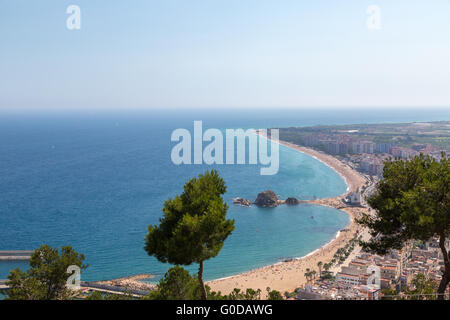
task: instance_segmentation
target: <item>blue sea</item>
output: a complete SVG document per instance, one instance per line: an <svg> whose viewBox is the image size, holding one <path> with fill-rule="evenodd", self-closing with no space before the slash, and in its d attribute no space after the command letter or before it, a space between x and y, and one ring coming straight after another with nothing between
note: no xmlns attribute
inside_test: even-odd
<svg viewBox="0 0 450 320"><path fill-rule="evenodd" d="M215 168L225 180L228 190L224 198L229 204L228 217L234 219L236 228L217 257L205 262L205 278L209 280L228 276L277 262L285 258L304 256L327 243L350 222L347 215L332 208L307 205L271 208L243 207L232 205L232 199L240 196L254 201L259 192L271 189L283 198L291 196L304 198L336 196L346 191L346 184L336 172L313 158L285 147L280 146L280 169L277 175L261 177L259 165L174 165L170 159L171 149L175 144L170 141L172 130L184 127L193 132L193 120L202 120L204 128L257 128L337 124L450 120L449 110L376 110L372 111L338 110L216 110L105 112L0 113L0 250L28 250L37 248L44 243L54 246L70 245L79 252L85 254L89 267L82 275L82 280L104 280L142 273L155 274L155 281L171 267L147 255L143 248L148 225L158 223L164 201L182 192L184 183L208 169ZM27 268L27 262L0 262L0 280L5 278L13 267ZM196 271L197 266L188 266L189 271Z"/></svg>

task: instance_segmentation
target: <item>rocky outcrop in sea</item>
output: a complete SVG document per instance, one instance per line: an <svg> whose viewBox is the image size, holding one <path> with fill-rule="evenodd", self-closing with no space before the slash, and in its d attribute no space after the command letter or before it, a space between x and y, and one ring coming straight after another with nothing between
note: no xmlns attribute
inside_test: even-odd
<svg viewBox="0 0 450 320"><path fill-rule="evenodd" d="M243 198L235 198L233 201L234 204L243 206L250 207L251 205L251 201Z"/></svg>
<svg viewBox="0 0 450 320"><path fill-rule="evenodd" d="M271 190L267 190L258 194L257 198L254 202L255 205L262 207L277 207L278 205L278 198L276 194L272 191Z"/></svg>
<svg viewBox="0 0 450 320"><path fill-rule="evenodd" d="M287 205L296 205L300 204L300 202L297 198L293 197L290 197L288 198L283 202Z"/></svg>

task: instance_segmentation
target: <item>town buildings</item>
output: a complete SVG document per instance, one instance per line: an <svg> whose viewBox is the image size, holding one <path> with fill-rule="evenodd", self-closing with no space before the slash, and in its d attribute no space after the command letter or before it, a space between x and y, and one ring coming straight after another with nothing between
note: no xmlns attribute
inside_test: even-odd
<svg viewBox="0 0 450 320"><path fill-rule="evenodd" d="M346 265L342 266L335 276L333 280L316 280L314 284L309 284L306 287L299 290L296 298L301 300L344 299L360 300L361 299L378 299L382 296L381 289L390 289L394 290L402 297L404 289L411 286L412 280L419 274L423 274L428 278L434 280L438 285L442 276L443 258L438 243L438 239L431 239L425 243L415 242L417 243L409 242L400 250L392 250L389 254L382 256L361 252ZM377 286L377 281L374 281L374 270L379 270L379 286ZM446 246L450 247L450 240L447 240Z"/></svg>
<svg viewBox="0 0 450 320"><path fill-rule="evenodd" d="M384 162L390 158L396 158L407 159L421 154L430 155L436 159L440 159L443 150L439 150L428 144L416 144L409 148L397 146L390 142L382 142L376 143L369 140L357 139L347 134L330 134L319 133L302 136L302 141L303 145L319 149L329 154L333 155L346 157L351 161L356 164L355 168L361 172L369 175L381 177L383 173L384 166Z"/></svg>

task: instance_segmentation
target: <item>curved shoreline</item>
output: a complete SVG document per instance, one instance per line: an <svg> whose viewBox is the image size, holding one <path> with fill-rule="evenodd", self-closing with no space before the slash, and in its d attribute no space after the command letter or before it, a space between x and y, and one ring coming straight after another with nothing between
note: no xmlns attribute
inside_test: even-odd
<svg viewBox="0 0 450 320"><path fill-rule="evenodd" d="M277 261L279 262L269 264L261 267L257 267L249 270L223 277L207 281L205 283L209 285L209 284L233 278L242 275L262 269L268 267L272 266L276 266L293 261L299 261L313 255L314 254L322 249L326 247L336 240L340 236L342 229L338 230L332 238L324 244L318 248L302 256L298 257L293 257L282 259L285 260L285 259L290 261ZM347 229L349 227L351 222L349 218L349 224L347 225Z"/></svg>
<svg viewBox="0 0 450 320"><path fill-rule="evenodd" d="M309 148L299 146L280 140L278 143L314 158L331 168L341 176L347 185L347 190L339 196L311 201L310 203L316 205L328 206L342 211L349 215L350 220L345 232L339 231L328 243L300 258L295 258L291 261L285 262L280 262L224 278L208 281L207 284L215 291L220 291L223 293L230 293L235 287L244 290L248 288L256 289L260 289L264 295L266 288L269 287L282 293L286 291L291 292L306 283L306 279L304 275L306 269L317 270L317 264L319 261L326 263L332 259L335 252L346 244L356 233L361 231L359 226L355 223L355 219L364 208L345 207L345 208L340 207L342 204L341 199L347 194L356 190L366 183L366 179L363 176L334 157ZM255 133L262 136L264 136L260 133Z"/></svg>
<svg viewBox="0 0 450 320"><path fill-rule="evenodd" d="M336 168L334 168L325 162L315 156L304 152L305 151L295 150L297 151L307 155L311 157L325 165L330 168L338 174L344 181L346 185L347 186L346 191L344 194L350 191L350 186L348 182L346 177L344 176L339 172L334 169ZM294 148L290 147L289 148L293 149ZM285 146L288 147L286 144ZM282 143L281 145L283 145Z"/></svg>

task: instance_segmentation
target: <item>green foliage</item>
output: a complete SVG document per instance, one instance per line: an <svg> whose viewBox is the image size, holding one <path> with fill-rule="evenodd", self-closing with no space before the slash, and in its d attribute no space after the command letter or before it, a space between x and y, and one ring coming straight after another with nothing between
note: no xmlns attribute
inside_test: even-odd
<svg viewBox="0 0 450 320"><path fill-rule="evenodd" d="M319 269L319 274L320 278L322 276L322 272L323 262L321 261L320 260L317 264L317 265Z"/></svg>
<svg viewBox="0 0 450 320"><path fill-rule="evenodd" d="M328 280L332 281L334 280L334 276L330 273L325 273L327 274L323 274L321 278L323 280Z"/></svg>
<svg viewBox="0 0 450 320"><path fill-rule="evenodd" d="M86 300L135 300L131 293L121 294L111 294L107 293L105 294L98 291L94 291L88 295L85 299Z"/></svg>
<svg viewBox="0 0 450 320"><path fill-rule="evenodd" d="M250 288L248 288L245 293L240 300L260 300L261 296L261 290L259 289L255 290Z"/></svg>
<svg viewBox="0 0 450 320"><path fill-rule="evenodd" d="M98 291L94 291L92 292L87 296L86 296L85 300L103 300L103 298L104 298L102 293Z"/></svg>
<svg viewBox="0 0 450 320"><path fill-rule="evenodd" d="M382 254L386 254L390 249L401 249L406 241L412 239L426 241L432 237L444 235L444 238L450 235L450 174L448 158L444 158L440 163L428 156L418 156L410 160L386 161L383 174L384 178L378 184L376 193L368 199L369 205L377 211L375 217L365 213L362 218L357 221L361 224L369 228L373 237L371 241L361 243L364 249Z"/></svg>
<svg viewBox="0 0 450 320"><path fill-rule="evenodd" d="M235 288L230 294L226 295L222 295L220 291L218 292L211 292L209 287L207 287L208 295L208 300L260 300L261 296L261 291L260 289L256 290L249 288L244 292L241 291L241 289Z"/></svg>
<svg viewBox="0 0 450 320"><path fill-rule="evenodd" d="M292 292L290 292L286 291L284 294L285 298L287 299L292 298L296 296L297 296L297 292L296 291Z"/></svg>
<svg viewBox="0 0 450 320"><path fill-rule="evenodd" d="M356 237L353 237L343 248L339 248L334 255L333 258L330 263L324 265L324 268L327 272L337 261L339 265L340 264L344 262L349 256L354 249L356 242L358 241Z"/></svg>
<svg viewBox="0 0 450 320"><path fill-rule="evenodd" d="M444 240L450 236L450 177L449 158L443 154L441 161L437 161L431 157L420 155L408 160L392 160L385 163L383 175L384 179L378 183L376 193L367 200L369 205L377 211L375 215L365 214L357 222L369 229L373 239L366 242L361 241L362 249L380 254L385 254L391 249L401 249L407 240L417 240L426 241L433 237L438 237L444 260L445 269L438 292L443 294L450 280L450 261Z"/></svg>
<svg viewBox="0 0 450 320"><path fill-rule="evenodd" d="M398 298L399 297L395 289L386 288L384 290L383 288L381 292L382 294L381 300L394 300Z"/></svg>
<svg viewBox="0 0 450 320"><path fill-rule="evenodd" d="M266 288L268 295L268 300L283 300L283 298L280 292L276 290L270 290L270 289L268 286L267 289Z"/></svg>
<svg viewBox="0 0 450 320"><path fill-rule="evenodd" d="M180 265L187 265L209 259L216 256L222 248L224 241L234 229L234 221L225 219L228 207L221 197L226 191L225 183L214 170L191 180L186 183L182 195L166 201L163 209L164 217L160 219L160 225L149 226L145 249L149 255L153 255L160 261Z"/></svg>
<svg viewBox="0 0 450 320"><path fill-rule="evenodd" d="M435 298L434 294L438 287L435 281L427 278L424 274L419 274L412 280L410 288L406 292L407 296L408 294L410 300L434 300Z"/></svg>
<svg viewBox="0 0 450 320"><path fill-rule="evenodd" d="M18 268L11 271L8 277L7 285L11 288L6 292L8 296L7 300L46 300L46 289L44 284L37 279L31 276L27 273L23 272Z"/></svg>
<svg viewBox="0 0 450 320"><path fill-rule="evenodd" d="M166 201L163 210L164 216L160 220L160 226L152 225L148 227L145 249L149 255L155 256L161 262L167 262L178 265L189 265L193 263L200 263L199 278L202 289L202 298L206 299L206 293L203 282L203 261L207 260L216 256L222 248L225 240L234 229L234 220L226 220L226 213L229 206L223 201L222 196L226 191L225 181L213 170L188 181L184 186L184 191L181 195Z"/></svg>
<svg viewBox="0 0 450 320"><path fill-rule="evenodd" d="M304 274L305 278L306 278L308 283L314 280L316 277L317 272L315 270L311 270L308 268L307 268L305 273Z"/></svg>
<svg viewBox="0 0 450 320"><path fill-rule="evenodd" d="M46 300L65 299L69 298L72 292L66 288L66 282L70 275L67 272L68 267L72 265L78 265L82 270L87 268L87 265L83 265L84 255L79 254L70 247L66 246L61 248L61 253L55 248L50 247L46 245L42 245L39 249L35 250L30 259L30 268L27 272L23 272L18 268L11 271L6 284L10 287L8 294L10 300Z"/></svg>
<svg viewBox="0 0 450 320"><path fill-rule="evenodd" d="M311 280L312 282L312 278L313 274L312 271L308 268L306 268L304 275L307 280L308 284Z"/></svg>
<svg viewBox="0 0 450 320"><path fill-rule="evenodd" d="M208 300L231 300L230 295L221 295L223 294L219 291L217 292L213 291L212 292L210 287L206 285L207 297ZM233 292L240 292L240 289L235 288Z"/></svg>
<svg viewBox="0 0 450 320"><path fill-rule="evenodd" d="M199 280L195 277L191 276L187 270L180 266L176 266L169 269L159 283L156 289L149 294L145 299L156 300L198 300L201 298L200 285Z"/></svg>

